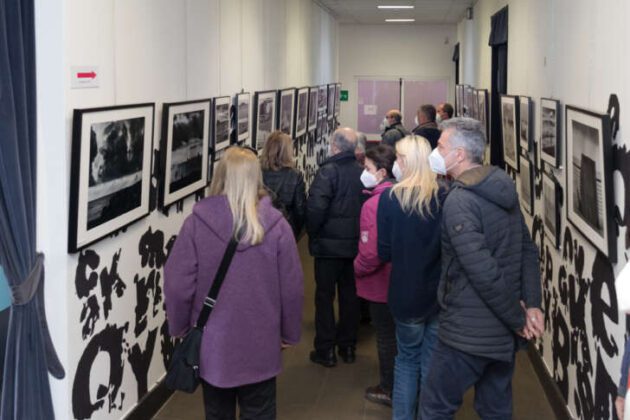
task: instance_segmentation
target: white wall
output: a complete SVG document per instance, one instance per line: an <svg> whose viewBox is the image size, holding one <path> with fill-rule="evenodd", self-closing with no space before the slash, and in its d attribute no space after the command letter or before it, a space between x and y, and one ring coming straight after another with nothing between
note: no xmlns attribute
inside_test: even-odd
<svg viewBox="0 0 630 420"><path fill-rule="evenodd" d="M630 114L624 111L625 100L630 100L629 82L626 76L630 70L630 47L626 41L630 35L630 28L626 23L630 15L630 4L620 0L609 0L595 4L591 1L541 0L480 0L474 5L474 22L462 21L458 26L458 36L463 52L462 81L478 88L490 88L491 49L488 45L490 16L505 6L509 6L508 70L508 94L531 96L535 103L536 119L536 139L540 138L540 97L558 98L562 104L562 124L564 124L564 105L573 105L602 112L606 111L609 95L616 92L621 104L621 129L614 143L613 156L621 164L614 173L615 203L623 216L627 213L624 180L630 180L627 149L630 144L624 137L624 129L630 122ZM614 276L627 263L626 240L627 223L618 229L618 263L613 265L605 258L597 258L597 252L585 237L566 220L566 208L562 207L562 229L561 244L568 237L573 238L576 251L583 252L584 258L573 257L562 249L556 250L540 237L542 210L541 196L537 193L534 218L526 216L541 249L545 314L548 319L545 336L538 344L538 348L549 371L565 395L569 409L577 418L612 418L612 406L627 326L625 315L616 313L617 303L613 284ZM566 204L566 174L564 168L553 172L564 188ZM541 183L541 175L538 171L535 184Z"/></svg>
<svg viewBox="0 0 630 420"><path fill-rule="evenodd" d="M457 34L456 25L365 25L341 24L339 35L339 77L343 89L349 91L349 100L341 103L340 121L342 125L357 126L357 77L380 77L384 80L402 78L418 80L449 80L449 100L453 101L455 74L452 56Z"/></svg>
<svg viewBox="0 0 630 420"><path fill-rule="evenodd" d="M115 237L104 239L89 248L100 256L100 265L84 270L99 276L99 284L89 293L98 303L98 317L83 337L82 311L86 310L88 298L77 296L76 283L78 254L66 255L67 245L71 131L73 109L147 102L156 102L154 145L158 144L162 102L186 100L262 90L337 82L337 23L331 16L310 0L101 0L87 2L79 0L36 1L38 108L38 246L46 255L46 301L53 340L68 375L61 381L51 379L56 418L73 418L73 388L77 374L77 365L90 341L105 330L107 324L126 329L122 333L122 383L115 396L110 387L109 359L103 351L97 356L89 375L89 389L79 390L90 394L92 403L103 402L103 406L95 411L92 418L120 418L138 402L137 382L128 359L135 345L142 352L153 351L147 377L148 390L164 375L160 329L164 323L163 300L159 298L161 291L160 266L142 265L138 247L143 235L150 230L163 232L162 253L168 241L175 234L194 203L192 198L187 199L181 212L172 209L168 216L154 212ZM104 275L112 270L113 256L120 250L117 274L125 287L120 296L112 292L112 309L105 319L103 295L100 288ZM70 90L70 66L98 65L100 85L97 89ZM134 330L138 322L135 311L146 296L149 310L139 319L147 325L136 337ZM150 277L159 275L156 288L139 289ZM154 348L146 349L149 332L158 334ZM105 397L96 398L99 384L109 388Z"/></svg>

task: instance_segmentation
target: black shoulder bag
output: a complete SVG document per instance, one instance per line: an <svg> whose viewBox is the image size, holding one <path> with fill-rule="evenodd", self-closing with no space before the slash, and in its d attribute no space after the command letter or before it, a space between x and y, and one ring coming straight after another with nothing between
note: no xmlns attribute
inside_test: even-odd
<svg viewBox="0 0 630 420"><path fill-rule="evenodd" d="M167 372L165 383L169 389L183 391L189 393L194 392L200 383L199 372L200 351L201 339L203 334L203 330L216 302L217 297L234 254L238 243L233 237L228 245L221 262L213 283L205 300L197 321L195 325L187 334L180 343L175 346L170 366Z"/></svg>

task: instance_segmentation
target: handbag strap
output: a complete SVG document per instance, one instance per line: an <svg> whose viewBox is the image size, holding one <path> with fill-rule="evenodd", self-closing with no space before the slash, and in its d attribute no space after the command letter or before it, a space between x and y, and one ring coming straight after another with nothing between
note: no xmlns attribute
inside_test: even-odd
<svg viewBox="0 0 630 420"><path fill-rule="evenodd" d="M205 298L203 306L198 318L195 328L203 329L216 303L217 297L235 252L239 241L232 237L223 256L223 257L213 283L206 298Z"/></svg>

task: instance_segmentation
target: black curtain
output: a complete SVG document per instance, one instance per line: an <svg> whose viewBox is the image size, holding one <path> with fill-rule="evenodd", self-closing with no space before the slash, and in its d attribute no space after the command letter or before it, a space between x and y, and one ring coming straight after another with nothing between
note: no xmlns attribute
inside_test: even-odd
<svg viewBox="0 0 630 420"><path fill-rule="evenodd" d="M0 413L1 419L54 419L53 407L49 386L49 373L58 378L64 377L64 371L53 348L45 318L43 286L43 255L36 253L36 130L35 49L34 0L0 0L0 263L3 267L12 291L12 303L7 341Z"/></svg>
<svg viewBox="0 0 630 420"><path fill-rule="evenodd" d="M454 48L452 60L455 62L455 85L459 84L459 71L460 51L460 45L461 44L457 43Z"/></svg>
<svg viewBox="0 0 630 420"><path fill-rule="evenodd" d="M507 85L508 21L508 6L491 16L491 30L489 40L489 44L492 48L491 91L491 125L490 129L491 153L491 164L502 167L504 166L503 151L503 145L501 121L501 108L500 106L501 94L507 94Z"/></svg>

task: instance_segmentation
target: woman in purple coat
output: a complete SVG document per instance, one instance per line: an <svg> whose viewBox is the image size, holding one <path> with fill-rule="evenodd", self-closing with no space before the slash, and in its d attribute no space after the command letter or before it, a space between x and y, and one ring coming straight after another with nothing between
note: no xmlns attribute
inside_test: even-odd
<svg viewBox="0 0 630 420"><path fill-rule="evenodd" d="M237 237L239 244L225 278L212 313L205 326L201 346L200 374L202 381L206 419L234 419L238 403L241 418L272 419L276 416L275 377L281 372L281 348L296 344L300 340L303 295L303 274L292 229L279 211L274 208L263 187L260 166L254 152L243 148L230 147L217 167L210 189L210 196L196 204L191 215L185 220L165 267L165 303L170 334L176 337L184 335L195 323L231 237Z"/></svg>

